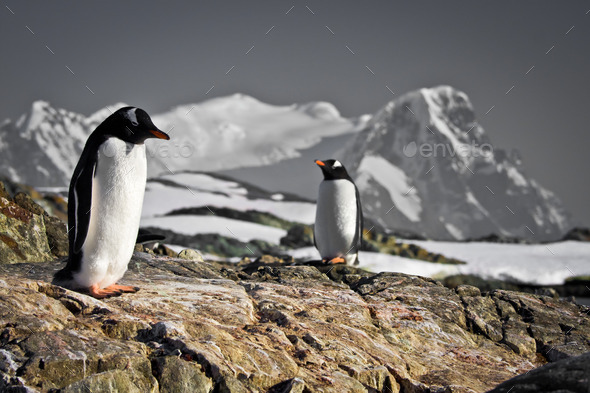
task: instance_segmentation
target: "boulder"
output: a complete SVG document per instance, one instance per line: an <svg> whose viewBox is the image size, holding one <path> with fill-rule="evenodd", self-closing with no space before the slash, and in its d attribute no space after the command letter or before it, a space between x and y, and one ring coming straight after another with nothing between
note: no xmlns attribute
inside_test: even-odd
<svg viewBox="0 0 590 393"><path fill-rule="evenodd" d="M8 199L0 196L0 263L13 263L29 261L45 261L54 259L48 241L44 219L43 215L34 214Z"/></svg>
<svg viewBox="0 0 590 393"><path fill-rule="evenodd" d="M567 358L544 366L533 370L527 373L508 380L489 392L492 393L577 393L590 391L590 353L586 353L580 356Z"/></svg>
<svg viewBox="0 0 590 393"><path fill-rule="evenodd" d="M3 183L0 181L0 263L14 263L30 261L46 261L67 256L68 252L68 240L66 224L56 217L49 215L29 194L19 191L11 198ZM12 184L11 188L16 187Z"/></svg>

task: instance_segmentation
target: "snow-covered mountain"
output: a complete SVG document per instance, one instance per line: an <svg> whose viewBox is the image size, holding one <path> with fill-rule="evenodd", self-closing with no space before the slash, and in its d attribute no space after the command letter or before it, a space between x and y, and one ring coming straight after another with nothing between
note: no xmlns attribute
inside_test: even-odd
<svg viewBox="0 0 590 393"><path fill-rule="evenodd" d="M360 189L365 214L389 229L409 230L431 238L460 240L496 234L540 241L559 239L570 226L570 219L559 198L526 175L518 156L493 147L481 126L477 123L473 107L466 94L447 86L413 91L390 102L373 117L367 129L355 135L343 150L336 154L345 164Z"/></svg>
<svg viewBox="0 0 590 393"><path fill-rule="evenodd" d="M7 120L0 125L0 172L16 181L37 186L60 186L68 184L86 140L90 132L112 112L105 108L88 117L61 109L54 108L48 103L44 101L37 101L32 104L30 111L22 116L15 122Z"/></svg>
<svg viewBox="0 0 590 393"><path fill-rule="evenodd" d="M322 102L285 106L274 106L240 94L177 107L165 113L152 115L155 124L171 135L171 141L148 140L148 170L150 176L163 176L185 171L222 171L226 175L273 191L293 193L309 198L315 197L321 176L312 159L335 157L343 161L360 188L366 216L389 230L414 232L435 239L458 240L496 234L540 241L560 238L571 226L569 217L559 199L527 175L517 154L506 152L493 146L478 123L471 103L465 94L450 87L443 86L411 92L389 103L374 115L351 119L343 118L332 104ZM38 101L33 104L30 111L15 122L6 121L0 125L0 172L18 181L38 186L67 186L87 136L107 116L124 103L105 108L88 117L52 107L46 102Z"/></svg>
<svg viewBox="0 0 590 393"><path fill-rule="evenodd" d="M183 170L211 171L265 165L298 156L300 150L316 145L324 138L354 132L364 127L367 118L345 120L331 103L315 102L300 105L280 106L269 105L246 95L235 94L227 97L216 98L197 104L191 104L177 107L165 113L152 115L153 122L172 136L170 141L151 140L147 142L148 156L148 172L150 176ZM62 186L68 184L87 137L102 120L124 104L118 104L103 109L88 117L62 109L55 109L48 102L36 101L28 112L15 122L6 121L0 125L0 172L18 181L37 186Z"/></svg>

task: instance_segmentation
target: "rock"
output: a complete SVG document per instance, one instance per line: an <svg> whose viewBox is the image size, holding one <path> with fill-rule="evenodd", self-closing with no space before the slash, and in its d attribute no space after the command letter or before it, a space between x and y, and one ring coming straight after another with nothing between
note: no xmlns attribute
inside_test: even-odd
<svg viewBox="0 0 590 393"><path fill-rule="evenodd" d="M577 227L568 231L564 236L562 240L566 241L569 240L579 241L583 241L587 242L590 241L590 228L583 228Z"/></svg>
<svg viewBox="0 0 590 393"><path fill-rule="evenodd" d="M529 337L535 340L536 346L536 351L550 361L556 361L560 359L578 355L589 350L587 348L589 343L590 331L590 323L587 312L581 313L581 307L569 302L549 297L509 291L498 290L491 293L494 298L508 302L514 309L520 318L514 318L515 321L522 321L523 325L518 322L512 323L520 326L521 336L525 325Z"/></svg>
<svg viewBox="0 0 590 393"><path fill-rule="evenodd" d="M493 299L489 297L475 296L465 296L461 298L464 304L468 321L471 329L476 333L480 332L487 336L491 340L497 342L503 338L502 329L502 324L496 310L496 305Z"/></svg>
<svg viewBox="0 0 590 393"><path fill-rule="evenodd" d="M254 257L269 253L278 254L284 252L284 248L259 240L253 240L249 242L243 242L233 237L227 237L212 233L210 234L204 234L186 235L177 233L173 231L160 228L148 228L143 229L164 235L170 244L181 244L187 247L198 250L203 253L211 254L226 257L237 257L242 258L245 256Z"/></svg>
<svg viewBox="0 0 590 393"><path fill-rule="evenodd" d="M8 191L7 191L5 186L3 182L1 180L0 183L0 198L10 199L10 195Z"/></svg>
<svg viewBox="0 0 590 393"><path fill-rule="evenodd" d="M140 292L99 300L49 284L60 263L28 263L0 265L0 391L115 391L316 392L476 392L490 390L502 382L552 361L589 352L590 322L587 308L545 296L498 290L482 294L468 287L452 290L431 279L395 273L372 274L352 267L342 267L334 277L311 265L299 265L274 255L238 264L205 261L201 262L140 253L135 253L122 283L141 287Z"/></svg>
<svg viewBox="0 0 590 393"><path fill-rule="evenodd" d="M153 254L173 257L177 257L177 253L175 251L163 244L157 243L153 249L151 250Z"/></svg>
<svg viewBox="0 0 590 393"><path fill-rule="evenodd" d="M469 285L460 285L455 289L458 295L462 297L470 297L481 296L481 292L479 288Z"/></svg>
<svg viewBox="0 0 590 393"><path fill-rule="evenodd" d="M0 182L0 241L0 263L14 263L18 262L52 260L58 257L65 257L68 253L68 241L66 225L58 218L48 215L44 208L40 205L28 194L22 191L15 194L14 199L11 199L9 194L4 187L4 184ZM36 192L32 189L26 188L30 192Z"/></svg>
<svg viewBox="0 0 590 393"><path fill-rule="evenodd" d="M576 357L572 357L555 362L533 370L523 375L522 374L503 383L487 393L567 393L590 392L590 352Z"/></svg>
<svg viewBox="0 0 590 393"><path fill-rule="evenodd" d="M479 288L480 291L486 292L498 289L523 292L552 297L556 298L579 297L587 297L589 292L590 284L590 276L573 276L566 279L564 284L547 286L526 283L487 279L472 275L455 275L445 277L442 281L444 285L450 288L455 289L462 285L467 285Z"/></svg>
<svg viewBox="0 0 590 393"><path fill-rule="evenodd" d="M440 254L432 253L417 245L412 243L403 243L398 241L395 236L387 233L378 225L374 225L369 230L363 229L363 243L361 249L365 251L370 251L383 253L393 255L402 256L408 258L422 260L435 263L450 264L465 264L466 262L453 258L448 258Z"/></svg>
<svg viewBox="0 0 590 393"><path fill-rule="evenodd" d="M192 249L184 249L178 254L178 258L197 262L203 262L203 258L201 254L197 251Z"/></svg>
<svg viewBox="0 0 590 393"><path fill-rule="evenodd" d="M287 247L294 248L298 248L310 246L314 245L313 234L313 230L311 226L302 224L295 224L289 229L284 237L280 239L280 244Z"/></svg>
<svg viewBox="0 0 590 393"><path fill-rule="evenodd" d="M303 393L305 390L305 383L302 379L298 378L292 378L271 388L268 393Z"/></svg>
<svg viewBox="0 0 590 393"><path fill-rule="evenodd" d="M548 296L553 298L555 299L559 299L559 293L553 288L540 288L536 290L535 289L535 294L544 296Z"/></svg>
<svg viewBox="0 0 590 393"><path fill-rule="evenodd" d="M466 285L477 288L481 291L490 291L496 289L502 289L518 291L522 291L524 289L517 284L499 280L489 279L487 280L478 276L472 275L454 275L445 277L442 281L445 286L455 289L462 285Z"/></svg>
<svg viewBox="0 0 590 393"><path fill-rule="evenodd" d="M211 379L206 376L198 363L188 360L184 360L179 357L173 356L164 356L156 358L153 362L155 374L160 386L159 393L174 393L179 392L206 393L210 392L213 386Z"/></svg>
<svg viewBox="0 0 590 393"><path fill-rule="evenodd" d="M320 261L313 265L320 271L328 276L332 280L337 282L341 282L350 285L357 283L361 278L366 277L372 276L373 274L365 270L357 268L356 267L342 264L332 265L327 265Z"/></svg>
<svg viewBox="0 0 590 393"><path fill-rule="evenodd" d="M182 215L205 215L209 216L213 215L237 220L251 222L273 227L284 229L288 229L295 225L299 225L281 218L270 213L254 210L241 211L225 207L205 206L199 207L181 208L172 211L166 214L167 216Z"/></svg>
<svg viewBox="0 0 590 393"><path fill-rule="evenodd" d="M29 261L45 261L54 259L47 239L45 223L42 215L39 215L25 209L13 202L5 198L0 198L0 263L15 263Z"/></svg>
<svg viewBox="0 0 590 393"><path fill-rule="evenodd" d="M495 233L491 233L491 234L477 238L468 239L465 241L476 242L501 243L520 244L525 244L529 242L525 239L517 237L501 235Z"/></svg>
<svg viewBox="0 0 590 393"><path fill-rule="evenodd" d="M46 214L43 216L45 225L47 238L52 254L57 257L67 257L69 250L69 242L66 224L58 218Z"/></svg>
<svg viewBox="0 0 590 393"><path fill-rule="evenodd" d="M42 215L46 214L43 208L38 204L28 195L23 192L19 192L14 196L13 201L18 205L24 209L34 214L38 215Z"/></svg>
<svg viewBox="0 0 590 393"><path fill-rule="evenodd" d="M76 393L99 392L117 392L142 393L146 392L153 393L158 393L158 385L154 378L150 376L139 375L134 369L126 370L119 370L117 369L91 375L60 390L60 393ZM159 390L162 392L168 390Z"/></svg>
<svg viewBox="0 0 590 393"><path fill-rule="evenodd" d="M399 392L399 386L386 367L382 366L362 368L352 366L342 365L340 367L348 373L352 377L362 383L366 387L379 392Z"/></svg>

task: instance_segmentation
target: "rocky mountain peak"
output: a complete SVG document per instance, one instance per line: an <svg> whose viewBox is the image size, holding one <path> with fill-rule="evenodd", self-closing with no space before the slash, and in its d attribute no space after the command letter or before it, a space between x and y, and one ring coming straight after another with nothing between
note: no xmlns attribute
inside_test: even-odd
<svg viewBox="0 0 590 393"><path fill-rule="evenodd" d="M430 238L462 240L492 233L535 240L559 239L570 226L569 216L556 196L543 188L526 174L519 155L507 154L504 150L494 147L477 120L473 106L466 94L447 85L417 90L399 97L385 105L374 117L365 130L355 136L338 155L358 182L367 215L385 227L394 230L409 229Z"/></svg>

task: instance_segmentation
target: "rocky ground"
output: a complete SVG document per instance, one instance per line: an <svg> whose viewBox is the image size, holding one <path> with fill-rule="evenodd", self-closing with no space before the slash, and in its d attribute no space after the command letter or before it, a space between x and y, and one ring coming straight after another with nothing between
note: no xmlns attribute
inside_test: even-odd
<svg viewBox="0 0 590 393"><path fill-rule="evenodd" d="M123 282L143 288L137 293L101 301L47 283L61 264L55 262L0 265L0 390L10 392L96 392L107 391L134 392L236 392L259 391L284 392L482 392L545 363L572 358L590 350L590 309L550 297L499 290L482 294L476 287L462 286L453 291L427 278L391 273L370 274L351 267L292 266L268 256L258 261L232 265L135 253ZM195 253L186 252L185 258L197 257Z"/></svg>
<svg viewBox="0 0 590 393"><path fill-rule="evenodd" d="M590 308L559 299L554 292L531 294L504 289L485 291L458 281L451 289L432 279L393 273L374 274L352 267L302 263L268 255L234 264L201 260L199 252L189 249L177 254L161 246L157 251L165 255L141 252L148 249L139 245L123 282L141 287L140 292L102 301L49 284L53 273L64 265L55 260L67 254L65 224L51 214L63 214L64 200L49 200L10 183L7 190L0 182L0 387L0 392L340 392L482 392L495 388L494 392L567 392L590 391L588 352L590 348ZM374 238L381 245L393 244L390 239Z"/></svg>

